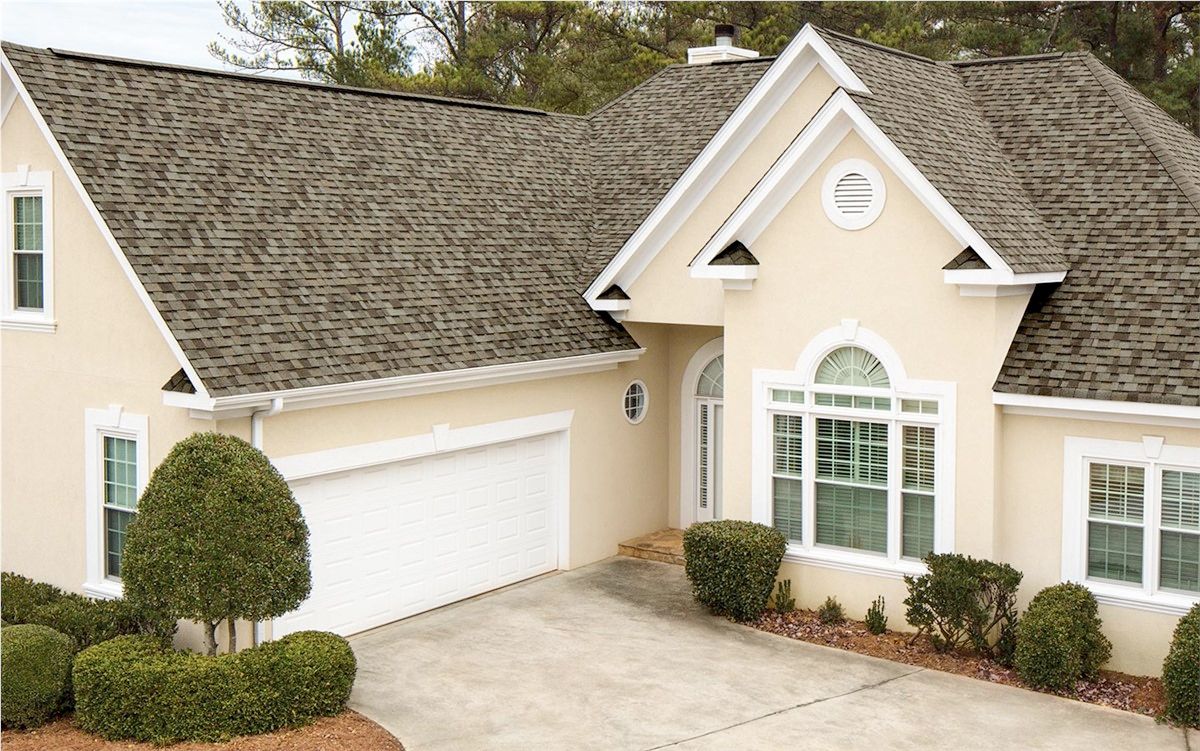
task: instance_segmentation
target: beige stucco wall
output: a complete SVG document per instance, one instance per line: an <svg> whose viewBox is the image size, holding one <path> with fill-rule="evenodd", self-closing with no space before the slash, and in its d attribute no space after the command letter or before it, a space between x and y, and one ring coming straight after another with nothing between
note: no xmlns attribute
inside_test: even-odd
<svg viewBox="0 0 1200 751"><path fill-rule="evenodd" d="M1000 472L1004 479L998 516L999 556L1022 571L1021 607L1038 591L1061 580L1064 441L1067 436L1138 442L1146 435L1163 437L1168 445L1200 447L1200 429L1004 414ZM1140 674L1158 674L1179 616L1149 612L1132 608L1103 604L1099 607L1106 634L1113 643L1114 655L1109 668Z"/></svg>
<svg viewBox="0 0 1200 751"><path fill-rule="evenodd" d="M626 291L632 298L627 320L719 326L723 323L723 298L721 281L708 279L691 279L688 264L837 87L822 67L817 66L801 83L732 166Z"/></svg>

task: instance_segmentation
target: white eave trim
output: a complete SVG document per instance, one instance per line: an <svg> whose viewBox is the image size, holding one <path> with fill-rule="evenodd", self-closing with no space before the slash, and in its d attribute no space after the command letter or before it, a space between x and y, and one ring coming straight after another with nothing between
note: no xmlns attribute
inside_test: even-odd
<svg viewBox="0 0 1200 751"><path fill-rule="evenodd" d="M1076 419L1200 428L1200 407L1149 403L1055 397L998 392L993 392L993 404L1002 407L1006 414L1056 417L1064 419Z"/></svg>
<svg viewBox="0 0 1200 751"><path fill-rule="evenodd" d="M32 116L38 128L110 249L119 265L180 366L189 378L199 394L207 395L203 382L193 367L135 272L62 149L7 56L0 51L0 64Z"/></svg>
<svg viewBox="0 0 1200 751"><path fill-rule="evenodd" d="M703 277L706 272L702 271L722 250L736 240L751 248L761 233L813 175L819 166L850 132L857 132L880 159L922 202L962 247L971 246L992 270L992 284L999 284L1001 279L1013 280L1017 277L998 254L885 134L870 119L846 89L839 89L826 102L766 174L705 245L692 263L691 276Z"/></svg>
<svg viewBox="0 0 1200 751"><path fill-rule="evenodd" d="M644 348L535 361L512 363L423 374L415 374L372 380L214 398L197 394L163 392L163 404L189 409L192 417L204 419L221 419L248 415L256 411L270 408L276 399L282 399L282 410L287 411L472 388L477 388L521 381L567 376L613 369L621 363L636 360L645 352Z"/></svg>
<svg viewBox="0 0 1200 751"><path fill-rule="evenodd" d="M592 303L592 308L597 311L607 312L626 311L630 309L631 303L631 299L599 299Z"/></svg>
<svg viewBox="0 0 1200 751"><path fill-rule="evenodd" d="M944 283L957 285L961 296L991 297L1024 294L1032 291L1038 284L1053 283L1061 283L1066 277L1067 271L1031 273L1014 273L1008 268L1002 269L963 269L942 271Z"/></svg>
<svg viewBox="0 0 1200 751"><path fill-rule="evenodd" d="M810 24L806 24L770 66L726 121L585 292L585 299L595 308L599 296L613 284L618 284L627 290L666 242L722 177L817 64L822 66L838 88L870 94L865 84L833 50Z"/></svg>

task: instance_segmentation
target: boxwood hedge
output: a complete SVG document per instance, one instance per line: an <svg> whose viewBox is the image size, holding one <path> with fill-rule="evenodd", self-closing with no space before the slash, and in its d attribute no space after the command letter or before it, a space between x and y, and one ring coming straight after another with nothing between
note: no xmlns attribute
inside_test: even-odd
<svg viewBox="0 0 1200 751"><path fill-rule="evenodd" d="M1102 633L1096 600L1088 588L1076 583L1064 583L1042 589L1032 600L1026 612L1016 626L1016 650L1014 664L1022 680L1033 687L1057 689L1069 688L1079 679L1094 680L1098 675L1099 669L1110 657L1111 643Z"/></svg>
<svg viewBox="0 0 1200 751"><path fill-rule="evenodd" d="M1179 622L1174 632L1169 653L1164 662L1162 678L1166 697L1165 716L1172 721L1186 725L1200 727L1200 604L1196 604Z"/></svg>
<svg viewBox="0 0 1200 751"><path fill-rule="evenodd" d="M714 612L739 620L748 620L756 617L765 609L774 585L786 546L786 539L777 529L759 524L737 520L720 520L694 524L685 531L683 538L686 573L692 584L695 597Z"/></svg>
<svg viewBox="0 0 1200 751"><path fill-rule="evenodd" d="M304 724L317 717L336 714L346 706L356 671L356 661L347 641L331 633L310 631L296 633L242 652L213 656L164 649L155 639L143 636L123 636L92 647L77 655L74 670L76 719L81 728L114 740L139 740L162 744L183 741L218 741L241 735L251 735Z"/></svg>
<svg viewBox="0 0 1200 751"><path fill-rule="evenodd" d="M0 693L3 697L0 707L0 721L5 727L28 728L40 726L62 709L69 693L69 683L75 646L69 637L45 626L30 624L8 626L0 629Z"/></svg>

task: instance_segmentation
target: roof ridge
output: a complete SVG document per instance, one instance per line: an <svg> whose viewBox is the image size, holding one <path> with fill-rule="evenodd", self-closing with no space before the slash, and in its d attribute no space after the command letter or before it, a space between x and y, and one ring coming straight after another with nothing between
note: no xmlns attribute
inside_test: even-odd
<svg viewBox="0 0 1200 751"><path fill-rule="evenodd" d="M51 54L57 57L168 71L242 80L252 82L326 90L331 92L412 100L445 105L504 111L528 115L580 117L563 113L554 113L539 109L468 99L345 85L228 71L110 55L53 48L42 48L5 41L3 47L41 54Z"/></svg>
<svg viewBox="0 0 1200 751"><path fill-rule="evenodd" d="M937 65L942 62L921 55L890 47L874 42L840 32L835 31L812 24L820 33L827 34L843 41L875 49L887 53L921 62Z"/></svg>
<svg viewBox="0 0 1200 751"><path fill-rule="evenodd" d="M1072 53L1059 51L1055 52L997 57L986 57L974 59L946 61L950 65L957 67L967 67L994 64L1003 64L1025 62L1032 62L1062 58Z"/></svg>
<svg viewBox="0 0 1200 751"><path fill-rule="evenodd" d="M1139 137L1151 152L1189 202L1200 212L1200 186L1193 182L1190 176L1177 160L1173 150L1159 135L1156 128L1136 108L1124 86L1118 84L1124 81L1092 54L1088 53L1083 56L1084 63L1102 88L1112 99Z"/></svg>

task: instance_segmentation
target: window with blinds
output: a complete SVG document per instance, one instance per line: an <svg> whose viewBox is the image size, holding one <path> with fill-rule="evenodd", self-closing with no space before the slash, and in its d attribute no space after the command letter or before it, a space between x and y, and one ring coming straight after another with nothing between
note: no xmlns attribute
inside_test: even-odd
<svg viewBox="0 0 1200 751"><path fill-rule="evenodd" d="M1192 472L1163 469L1161 487L1160 554L1159 583L1161 587L1189 592L1200 592L1200 472Z"/></svg>
<svg viewBox="0 0 1200 751"><path fill-rule="evenodd" d="M820 545L828 545L886 554L888 518L888 424L818 417L816 427L815 542Z"/></svg>
<svg viewBox="0 0 1200 751"><path fill-rule="evenodd" d="M1145 470L1141 467L1093 462L1088 467L1088 540L1087 569L1089 577L1141 584L1143 572L1143 517L1145 489Z"/></svg>
<svg viewBox="0 0 1200 751"><path fill-rule="evenodd" d="M919 560L934 550L935 508L935 427L929 426L903 425L902 430L902 514L901 525L902 547L901 556Z"/></svg>
<svg viewBox="0 0 1200 751"><path fill-rule="evenodd" d="M802 434L803 416L776 414L773 418L773 442L772 485L774 526L790 541L799 543L802 539L803 494L802 471Z"/></svg>

